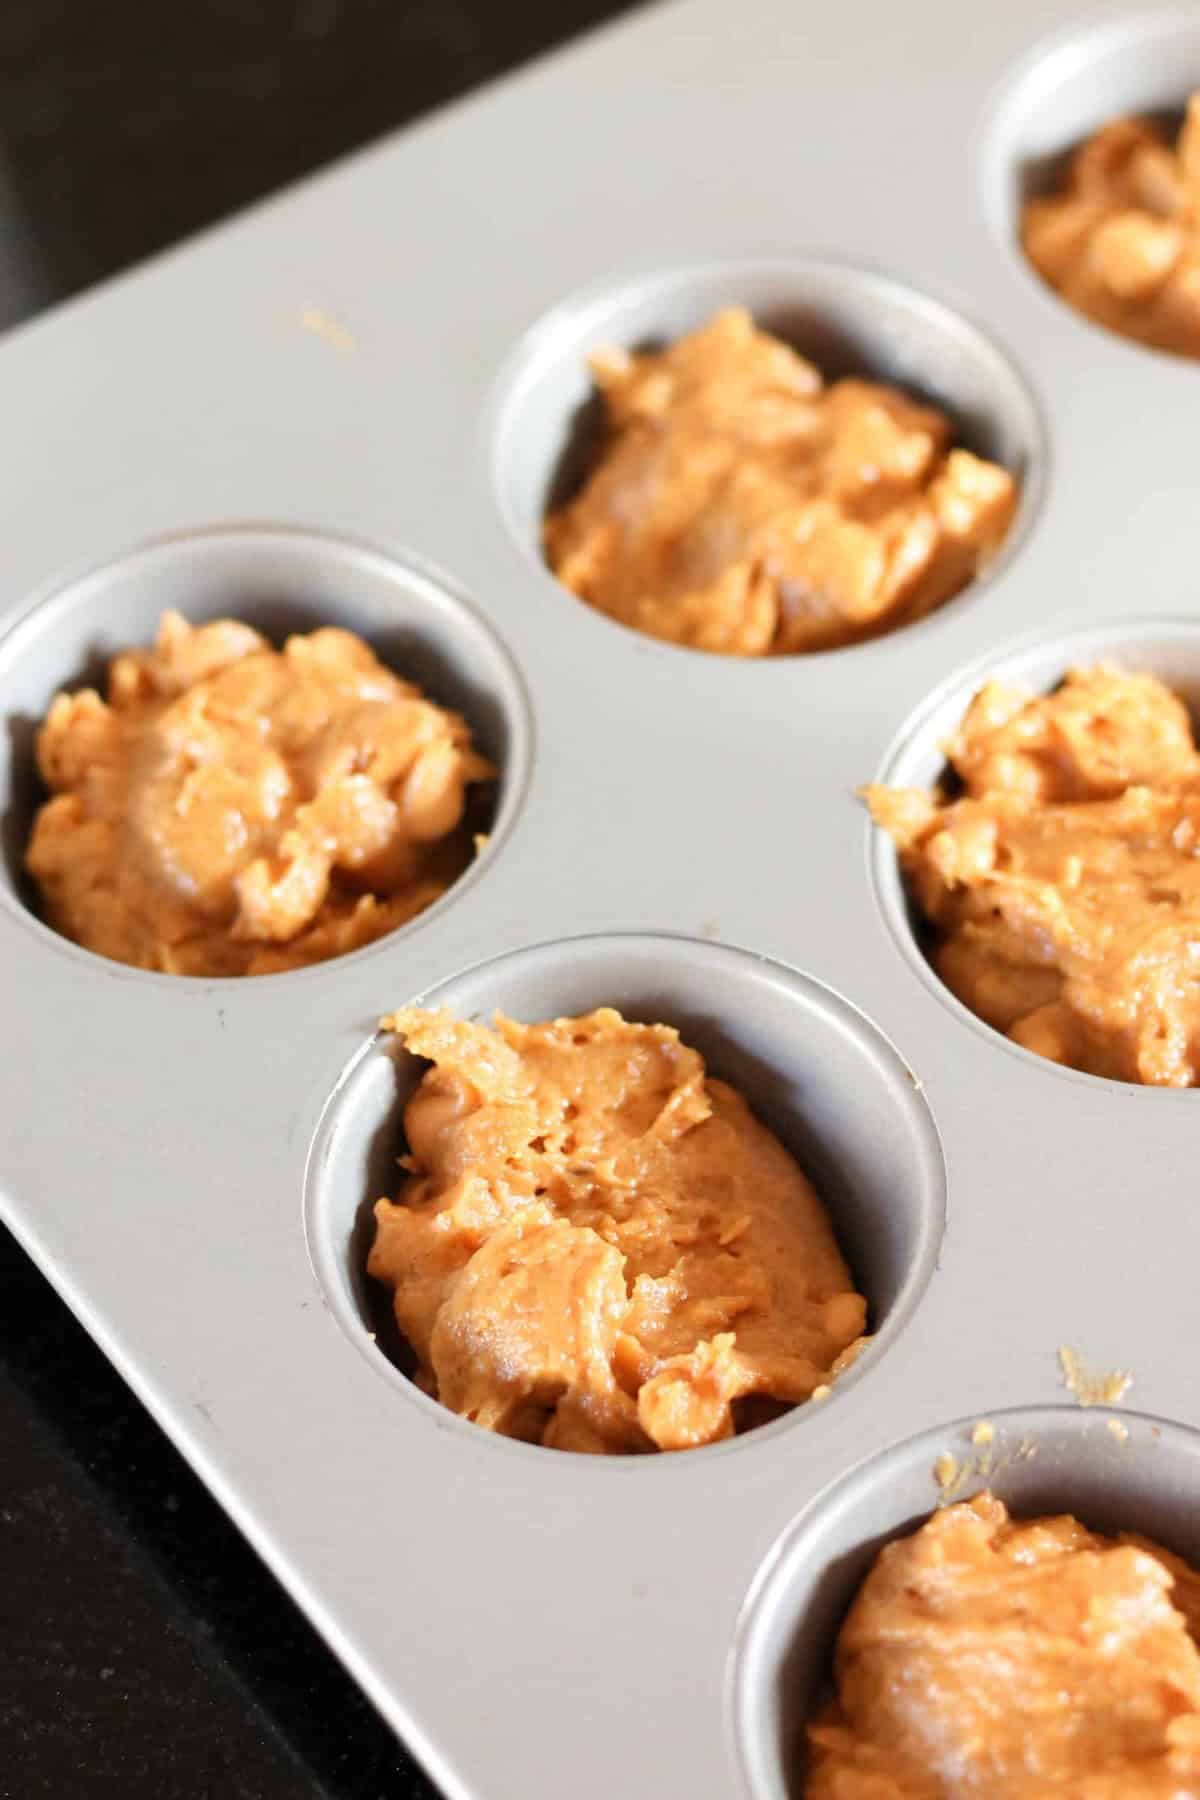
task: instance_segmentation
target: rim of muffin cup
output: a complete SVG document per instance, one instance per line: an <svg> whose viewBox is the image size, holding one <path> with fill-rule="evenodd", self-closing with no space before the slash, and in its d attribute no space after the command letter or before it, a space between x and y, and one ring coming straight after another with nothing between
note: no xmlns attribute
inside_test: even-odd
<svg viewBox="0 0 1200 1800"><path fill-rule="evenodd" d="M553 939L485 959L414 996L380 996L393 1005L447 1006L457 1017L489 1023L496 1010L529 1024L613 1006L629 1019L677 1026L684 1042L702 1052L710 1073L734 1084L809 1175L828 1213L857 1288L866 1295L872 1343L834 1383L828 1399L800 1404L778 1419L716 1444L676 1453L598 1456L556 1451L489 1432L425 1395L408 1376L387 1289L366 1275L375 1200L398 1192L403 1107L427 1066L392 1035L378 1031L351 1059L326 1100L310 1145L304 1182L304 1228L314 1278L341 1330L396 1395L434 1425L501 1452L594 1469L701 1465L715 1456L743 1453L803 1426L808 1406L824 1411L857 1388L909 1324L934 1273L946 1222L946 1174L940 1139L926 1096L899 1052L857 1006L811 976L748 950L648 929Z"/></svg>
<svg viewBox="0 0 1200 1800"><path fill-rule="evenodd" d="M1200 619L1162 616L1149 619L1116 619L1051 636L1030 633L1000 649L975 658L936 687L909 716L887 751L872 783L891 787L936 789L949 766L942 746L958 727L972 698L990 678L1027 685L1038 695L1053 692L1071 668L1112 661L1131 671L1154 673L1186 702L1200 741ZM876 904L904 961L956 1019L997 1047L1047 1075L1077 1082L1115 1086L1126 1096L1153 1095L1155 1104L1187 1102L1196 1090L1161 1087L1097 1075L1055 1062L1018 1044L970 1010L941 979L924 948L929 933L908 893L897 850L887 832L868 818L868 867Z"/></svg>
<svg viewBox="0 0 1200 1800"><path fill-rule="evenodd" d="M1121 1408L1052 1405L988 1410L919 1433L868 1458L830 1483L785 1529L760 1566L742 1608L726 1675L727 1722L744 1793L752 1800L803 1800L805 1726L830 1686L833 1645L846 1613L882 1546L913 1532L942 1506L990 1489L1018 1519L1069 1513L1100 1533L1139 1532L1200 1568L1200 1432L1178 1422ZM966 1474L947 1490L939 1485L934 1466L947 1453ZM992 1425L993 1439L983 1446L972 1435L982 1420Z"/></svg>
<svg viewBox="0 0 1200 1800"><path fill-rule="evenodd" d="M179 528L78 568L47 583L0 631L0 706L8 728L0 752L0 908L35 932L44 947L84 960L91 969L172 988L243 988L313 977L386 948L441 916L481 879L509 836L524 803L533 761L534 725L529 696L518 666L492 624L451 579L420 556L340 532L266 521L232 521ZM278 648L287 635L333 625L357 632L392 672L416 683L427 697L464 715L476 746L500 768L495 792L479 815L489 842L444 894L403 926L355 950L300 968L256 976L194 976L135 968L85 948L41 920L35 884L22 867L34 815L47 796L34 763L34 736L56 692L103 685L108 664L119 651L152 645L162 613L170 608L195 625L226 616L252 625Z"/></svg>
<svg viewBox="0 0 1200 1800"><path fill-rule="evenodd" d="M1178 124L1190 93L1200 88L1200 14L1194 8L1179 7L1093 15L1060 27L1027 50L1001 79L985 109L978 136L982 208L992 236L1037 294L1059 314L1066 314L1102 344L1155 358L1174 371L1200 365L1200 359L1142 342L1113 329L1077 310L1043 279L1026 254L1020 236L1021 210L1025 200L1057 190L1074 151L1102 126L1124 116L1147 116L1171 128Z"/></svg>
<svg viewBox="0 0 1200 1800"><path fill-rule="evenodd" d="M610 343L626 349L662 348L703 325L722 308L745 305L757 323L812 360L825 380L853 374L884 381L945 412L953 424L953 443L1003 465L1019 484L1016 512L1001 546L969 583L923 618L893 629L910 634L975 600L1009 569L1027 541L1041 507L1047 468L1047 437L1038 402L1009 350L948 303L878 270L829 258L782 253L710 258L668 265L647 261L589 283L552 306L526 331L501 371L484 410L487 481L508 536L540 581L599 629L662 651L731 664L796 664L864 648L894 634L885 629L857 643L778 656L737 657L658 639L614 620L561 584L545 558L541 532L547 515L579 491L594 462L602 411L586 362L590 351Z"/></svg>

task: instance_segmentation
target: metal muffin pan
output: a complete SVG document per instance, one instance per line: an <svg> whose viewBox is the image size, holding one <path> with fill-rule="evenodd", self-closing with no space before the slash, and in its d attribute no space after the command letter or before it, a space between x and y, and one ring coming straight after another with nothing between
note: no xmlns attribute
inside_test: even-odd
<svg viewBox="0 0 1200 1800"><path fill-rule="evenodd" d="M1190 1351L1200 1218L1188 1195L1196 1100L1066 1073L1009 1046L956 1009L915 956L887 848L872 840L853 789L881 773L933 771L937 726L984 668L1021 666L1048 683L1091 642L1196 682L1194 436L1200 368L1127 344L1077 319L1026 269L1012 236L1018 194L1069 141L1124 106L1172 108L1200 81L1200 13L1081 15L1028 0L963 16L944 0L797 9L787 0L682 0L631 19L10 337L0 348L6 613L0 625L5 853L0 942L8 1032L0 1186L5 1218L373 1699L454 1800L796 1794L795 1740L840 1612L873 1547L936 1503L932 1464L982 1417L1040 1448L992 1474L1001 1495L1151 1532L1193 1556L1200 1392ZM611 1001L678 1021L813 1166L871 1301L877 1344L830 1395L738 1441L674 1457L596 1461L492 1439L422 1399L371 1343L356 1253L412 1066L373 1033L379 1013L420 995L528 1014ZM280 628L318 616L356 627L467 715L504 770L490 846L468 877L408 928L350 957L295 974L219 983L138 974L89 956L43 928L24 904L17 865L30 810L29 729L48 697L174 603L198 616L228 609ZM917 627L850 650L758 664L707 657L635 637L567 596L536 558L537 512L577 441L582 349L607 333L652 341L740 299L808 344L936 393L972 440L1020 471L1026 497L1014 542L985 580ZM1125 1443L1059 1386L1059 1345L1133 1374ZM313 305L339 321L336 343L300 327Z"/></svg>

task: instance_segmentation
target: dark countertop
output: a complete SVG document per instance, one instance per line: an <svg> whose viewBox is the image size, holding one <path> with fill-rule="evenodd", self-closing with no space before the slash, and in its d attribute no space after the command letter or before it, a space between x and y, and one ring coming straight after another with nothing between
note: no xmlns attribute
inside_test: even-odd
<svg viewBox="0 0 1200 1800"><path fill-rule="evenodd" d="M434 1791L22 1252L0 1231L0 1793L4 1800L106 1796L128 1800L395 1800L437 1800ZM80 0L9 0L0 10L0 326L66 296L629 5L629 0L256 0L203 0L189 9L118 0L99 8Z"/></svg>

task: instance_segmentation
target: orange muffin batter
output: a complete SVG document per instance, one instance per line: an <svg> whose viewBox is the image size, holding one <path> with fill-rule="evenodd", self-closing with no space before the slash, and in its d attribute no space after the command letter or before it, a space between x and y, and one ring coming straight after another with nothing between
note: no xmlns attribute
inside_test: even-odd
<svg viewBox="0 0 1200 1800"><path fill-rule="evenodd" d="M1031 200L1023 209L1021 233L1026 252L1042 277L1079 311L1112 330L1152 346L1186 356L1200 356L1200 96L1192 96L1174 150L1153 122L1122 118L1102 128L1074 153L1062 193Z"/></svg>
<svg viewBox="0 0 1200 1800"><path fill-rule="evenodd" d="M837 1638L834 1699L810 1727L806 1800L954 1800L977 1794L991 1800L1200 1800L1200 1576L1174 1555L1143 1538L1094 1536L1070 1516L1012 1522L1002 1502L986 1493L937 1513L915 1534L883 1548Z"/></svg>
<svg viewBox="0 0 1200 1800"><path fill-rule="evenodd" d="M824 385L817 370L781 341L756 329L747 310L733 307L661 353L638 355L606 348L590 358L606 415L606 435L595 468L578 496L544 523L545 555L559 579L579 597L622 623L658 638L713 652L750 656L815 651L853 642L918 619L961 589L999 547L1013 516L1017 491L1007 471L952 445L949 419L890 387L856 378Z"/></svg>
<svg viewBox="0 0 1200 1800"><path fill-rule="evenodd" d="M791 1156L730 1086L706 1076L704 1061L669 1026L629 1023L612 1009L526 1026L498 1016L493 1030L411 1007L382 1021L431 1064L405 1109L406 1176L397 1201L379 1200L368 1272L392 1289L396 1321L416 1357L419 1383L450 1409L495 1432L567 1450L605 1453L682 1449L711 1442L806 1398L851 1358L865 1326L865 1301L855 1292L821 1203Z"/></svg>
<svg viewBox="0 0 1200 1800"><path fill-rule="evenodd" d="M912 896L936 933L932 962L949 987L972 1011L1028 1049L1090 1073L1141 1083L1185 1088L1200 1081L1200 765L1186 707L1156 678L1103 665L1071 672L1057 691L1045 698L993 680L978 692L946 754L962 791L956 796L875 786L864 790L874 817L894 838Z"/></svg>
<svg viewBox="0 0 1200 1800"><path fill-rule="evenodd" d="M153 649L123 652L109 666L107 700L93 690L58 694L37 737L38 766L53 797L38 812L26 858L49 924L100 955L147 969L201 976L249 975L288 969L341 954L393 930L437 898L471 858L470 838L460 829L466 785L491 779L495 770L472 749L467 726L384 668L360 638L332 627L289 639L279 652L249 626L226 619L194 628L167 611Z"/></svg>

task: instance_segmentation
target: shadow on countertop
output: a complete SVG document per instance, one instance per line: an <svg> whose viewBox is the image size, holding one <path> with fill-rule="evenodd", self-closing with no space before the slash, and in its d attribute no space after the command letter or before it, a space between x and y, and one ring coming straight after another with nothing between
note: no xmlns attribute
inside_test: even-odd
<svg viewBox="0 0 1200 1800"><path fill-rule="evenodd" d="M200 0L192 6L155 5L144 0L5 0L0 9L0 325L79 290L591 26L633 8L634 0L255 0Z"/></svg>
<svg viewBox="0 0 1200 1800"><path fill-rule="evenodd" d="M27 1800L48 1797L263 1800L312 1794L326 1800L437 1800L431 1788L266 1569L12 1240L0 1233L0 1444L0 1616L5 1676L0 1704L0 1793Z"/></svg>

